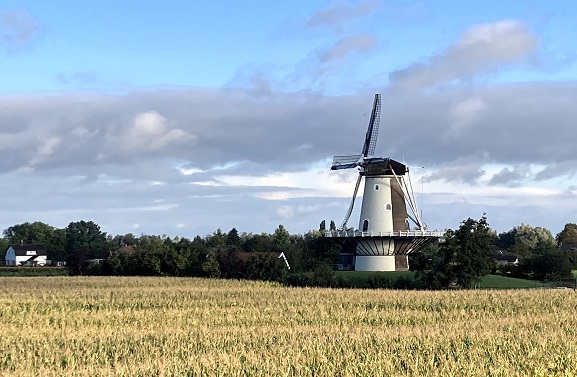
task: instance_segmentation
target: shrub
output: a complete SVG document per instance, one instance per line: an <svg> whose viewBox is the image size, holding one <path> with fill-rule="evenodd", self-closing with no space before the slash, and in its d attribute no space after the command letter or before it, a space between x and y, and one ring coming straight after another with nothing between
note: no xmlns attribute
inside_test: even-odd
<svg viewBox="0 0 577 377"><path fill-rule="evenodd" d="M371 275L370 275L368 279L368 284L369 288L378 289L390 289L394 286L392 281L389 277L384 274L380 273L376 273Z"/></svg>

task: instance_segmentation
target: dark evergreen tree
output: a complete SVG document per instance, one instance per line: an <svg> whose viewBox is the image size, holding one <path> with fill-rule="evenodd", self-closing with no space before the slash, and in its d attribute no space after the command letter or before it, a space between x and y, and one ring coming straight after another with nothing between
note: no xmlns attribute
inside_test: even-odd
<svg viewBox="0 0 577 377"><path fill-rule="evenodd" d="M226 244L227 246L231 246L235 248L240 248L240 238L237 229L233 227L228 233L226 237Z"/></svg>
<svg viewBox="0 0 577 377"><path fill-rule="evenodd" d="M336 225L334 221L332 220L331 219L330 226L330 230L332 231L336 230Z"/></svg>

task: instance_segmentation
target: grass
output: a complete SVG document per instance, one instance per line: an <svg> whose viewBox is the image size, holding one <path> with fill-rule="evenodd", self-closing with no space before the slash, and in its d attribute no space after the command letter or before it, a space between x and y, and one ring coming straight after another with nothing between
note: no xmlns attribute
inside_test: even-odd
<svg viewBox="0 0 577 377"><path fill-rule="evenodd" d="M335 271L336 276L342 277L349 283L351 287L356 288L369 288L369 279L373 276L384 275L391 279L391 281L394 281L400 277L405 277L414 278L414 272L408 271L397 271L383 272L361 271Z"/></svg>
<svg viewBox="0 0 577 377"><path fill-rule="evenodd" d="M64 267L25 267L15 266L13 267L0 267L0 277L7 276L68 276L68 270Z"/></svg>
<svg viewBox="0 0 577 377"><path fill-rule="evenodd" d="M516 278L507 277L499 275L486 275L482 280L478 288L487 289L524 289L539 288L548 287L552 285L552 283L545 283L533 280L522 279Z"/></svg>
<svg viewBox="0 0 577 377"><path fill-rule="evenodd" d="M272 283L184 278L103 277L8 277L0 279L0 315L3 325L0 340L0 376L231 376L488 376L577 376L577 331L574 325L577 296L572 290L491 290L427 292L419 291L289 288Z"/></svg>
<svg viewBox="0 0 577 377"><path fill-rule="evenodd" d="M514 278L497 275L486 275L477 286L478 288L485 289L524 289L548 287L555 284L552 283L543 283L538 281L532 280ZM410 277L412 280L415 276L414 272L408 271L404 272L400 271L388 272L346 271L337 271L336 275L342 277L348 281L352 287L359 288L368 288L369 286L368 282L371 276L380 275L388 276L393 282L400 277Z"/></svg>

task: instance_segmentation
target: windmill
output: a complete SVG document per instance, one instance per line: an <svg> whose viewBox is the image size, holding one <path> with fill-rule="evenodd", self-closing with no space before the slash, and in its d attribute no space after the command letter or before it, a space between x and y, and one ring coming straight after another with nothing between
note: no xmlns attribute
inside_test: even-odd
<svg viewBox="0 0 577 377"><path fill-rule="evenodd" d="M375 95L372 111L361 154L334 157L331 170L339 170L357 168L359 172L350 204L339 229L327 232L327 236L336 238L343 246L339 265L344 269L349 269L353 265L355 270L370 271L408 270L408 254L418 250L426 245L439 239L443 233L428 230L419 213L413 191L408 166L390 158L374 157L380 121L381 105L380 93ZM347 229L347 223L352 213L358 191L363 177L365 181L358 230ZM414 229L410 230L413 222Z"/></svg>

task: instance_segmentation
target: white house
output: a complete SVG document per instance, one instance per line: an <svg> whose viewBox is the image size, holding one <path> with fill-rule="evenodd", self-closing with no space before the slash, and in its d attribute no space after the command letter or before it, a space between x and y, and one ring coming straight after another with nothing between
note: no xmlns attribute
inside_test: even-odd
<svg viewBox="0 0 577 377"><path fill-rule="evenodd" d="M6 251L4 260L7 266L45 266L47 261L47 253L42 245L26 244L14 244L9 246Z"/></svg>

